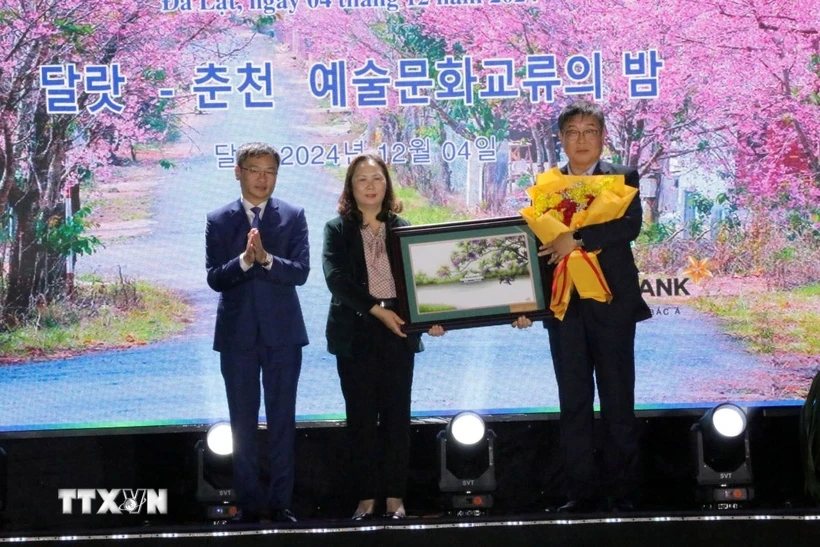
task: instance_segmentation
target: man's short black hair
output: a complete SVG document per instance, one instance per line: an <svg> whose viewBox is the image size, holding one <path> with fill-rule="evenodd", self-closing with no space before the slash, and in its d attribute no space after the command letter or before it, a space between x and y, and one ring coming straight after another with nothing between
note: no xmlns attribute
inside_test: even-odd
<svg viewBox="0 0 820 547"><path fill-rule="evenodd" d="M577 116L592 116L598 121L601 129L605 129L605 119L603 111L598 104L585 100L579 100L567 105L558 116L559 132L563 133L564 129L571 119Z"/></svg>
<svg viewBox="0 0 820 547"><path fill-rule="evenodd" d="M273 146L266 143L257 142L248 143L242 144L236 152L236 165L242 167L247 159L251 157L257 157L266 155L270 156L274 163L275 169L277 172L281 163L281 158L278 152Z"/></svg>

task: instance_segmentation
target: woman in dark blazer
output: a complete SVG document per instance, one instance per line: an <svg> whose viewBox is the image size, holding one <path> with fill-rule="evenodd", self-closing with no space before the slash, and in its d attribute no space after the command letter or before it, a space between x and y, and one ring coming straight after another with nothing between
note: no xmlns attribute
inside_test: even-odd
<svg viewBox="0 0 820 547"><path fill-rule="evenodd" d="M389 230L410 224L397 215L402 208L395 196L386 163L377 155L366 154L355 157L347 170L344 187L338 206L339 216L328 222L324 228L323 271L332 296L326 330L329 352L335 355L346 408L348 437L352 459L352 478L359 502L353 518L359 520L370 518L374 513L377 494L386 496L386 517L399 519L406 516L403 500L405 494L409 452L411 389L415 354L423 349L419 334L404 334L400 327L405 323L396 313L396 289L385 244ZM436 325L428 333L437 337L445 332Z"/></svg>

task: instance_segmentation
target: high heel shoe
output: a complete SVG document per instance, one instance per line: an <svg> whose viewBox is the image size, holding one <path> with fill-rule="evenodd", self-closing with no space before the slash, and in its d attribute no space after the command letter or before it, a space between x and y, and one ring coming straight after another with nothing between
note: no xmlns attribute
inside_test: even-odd
<svg viewBox="0 0 820 547"><path fill-rule="evenodd" d="M358 521L360 521L369 520L373 518L373 512L357 511L353 516L351 520Z"/></svg>
<svg viewBox="0 0 820 547"><path fill-rule="evenodd" d="M388 512L387 511L384 515L385 518L390 519L397 520L406 518L406 515L405 511L401 510L400 511Z"/></svg>

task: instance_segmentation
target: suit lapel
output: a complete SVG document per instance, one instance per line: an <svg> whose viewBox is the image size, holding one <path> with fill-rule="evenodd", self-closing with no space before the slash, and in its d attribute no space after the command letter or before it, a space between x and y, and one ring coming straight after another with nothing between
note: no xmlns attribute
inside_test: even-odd
<svg viewBox="0 0 820 547"><path fill-rule="evenodd" d="M238 250L237 255L245 250L247 235L250 229L250 223L245 212L241 199L237 199L233 204L230 210L228 220L228 227L231 245L231 254Z"/></svg>
<svg viewBox="0 0 820 547"><path fill-rule="evenodd" d="M264 212L259 225L259 229L262 234L273 234L280 224L279 201L271 197L266 204Z"/></svg>
<svg viewBox="0 0 820 547"><path fill-rule="evenodd" d="M356 275L358 281L367 283L367 272L363 246L363 242L360 228L356 222L345 218L342 223L343 234L344 238L347 243L348 252L351 254L352 262L355 266L357 270Z"/></svg>
<svg viewBox="0 0 820 547"><path fill-rule="evenodd" d="M236 221L238 216L239 220L245 219L247 223L247 218L243 207L241 199L237 199L235 202L233 202L229 210L229 213L232 223Z"/></svg>
<svg viewBox="0 0 820 547"><path fill-rule="evenodd" d="M613 173L612 165L607 162L600 160L599 161L593 173L595 175L604 175Z"/></svg>

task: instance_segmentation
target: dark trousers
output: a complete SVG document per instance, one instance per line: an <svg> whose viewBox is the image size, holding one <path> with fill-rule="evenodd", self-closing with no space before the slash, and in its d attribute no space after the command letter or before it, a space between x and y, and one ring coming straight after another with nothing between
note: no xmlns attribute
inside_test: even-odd
<svg viewBox="0 0 820 547"><path fill-rule="evenodd" d="M350 449L353 487L358 500L371 499L381 496L401 498L405 496L409 457L411 392L414 362L414 355L403 339L390 332L380 322L367 318L356 338L361 341L355 357L337 356L337 366L345 403L348 438Z"/></svg>
<svg viewBox="0 0 820 547"><path fill-rule="evenodd" d="M548 325L551 352L559 391L562 459L568 498L577 500L607 495L621 497L635 495L639 471L639 434L637 421L634 414L634 388L635 378L634 355L635 322L631 318L616 322L608 305L589 299L580 299L575 295L562 322ZM595 463L594 442L594 399L595 379L597 383L605 444L603 448L603 469L599 470Z"/></svg>
<svg viewBox="0 0 820 547"><path fill-rule="evenodd" d="M221 370L225 382L233 439L233 461L234 483L239 503L247 510L259 513L266 507L273 510L290 508L294 477L295 408L298 379L301 368L302 350L300 346L272 347L260 345L246 350L221 351ZM259 476L257 437L260 402L260 370L261 372L267 425L270 471L270 481L266 488L261 487Z"/></svg>

